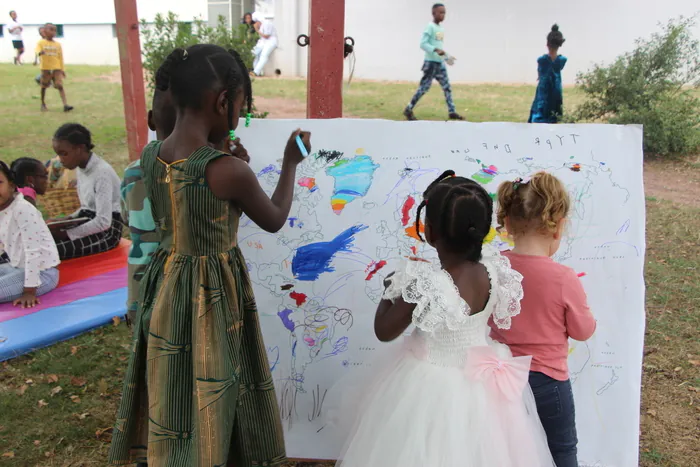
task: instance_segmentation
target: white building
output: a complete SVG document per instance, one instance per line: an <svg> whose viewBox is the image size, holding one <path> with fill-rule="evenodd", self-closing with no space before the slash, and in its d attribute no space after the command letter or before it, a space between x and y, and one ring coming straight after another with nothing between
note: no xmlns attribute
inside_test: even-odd
<svg viewBox="0 0 700 467"><path fill-rule="evenodd" d="M646 37L657 29L657 24L681 15L690 16L700 9L697 0L589 0L585 2L556 0L497 0L486 2L448 1L447 10L445 49L458 59L450 73L453 81L468 82L533 83L536 78L536 58L546 52L545 37L554 21L558 23L567 40L562 52L570 58L563 77L567 83L573 82L577 72L589 68L592 63L610 60L633 47L635 38ZM430 19L430 9L435 0L346 0L345 35L354 37L356 44L356 78L383 80L419 80L423 52L419 48L420 34ZM119 61L115 27L114 2L110 0L11 0L2 2L8 11L0 13L0 24L7 24L9 9L15 9L25 27L26 62L32 61L39 25L49 21L62 26L64 54L67 64L117 65ZM197 17L214 24L220 14L236 24L255 2L277 25L280 45L269 65L270 69L279 68L284 76L305 76L308 50L296 46L296 36L309 31L308 0L137 0L139 17L151 22L157 13L175 12L184 22ZM0 61L10 62L13 54L9 33L4 29L0 42Z"/></svg>

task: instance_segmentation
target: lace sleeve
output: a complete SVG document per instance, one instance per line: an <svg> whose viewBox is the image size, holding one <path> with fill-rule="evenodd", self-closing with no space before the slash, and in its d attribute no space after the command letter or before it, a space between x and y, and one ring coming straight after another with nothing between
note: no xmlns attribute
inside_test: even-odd
<svg viewBox="0 0 700 467"><path fill-rule="evenodd" d="M415 304L412 321L415 326L423 331L432 332L442 325L454 330L468 319L468 305L460 296L452 280L446 272L432 264L413 261L406 261L393 277L390 285L385 292L383 298L393 301L400 296L407 303Z"/></svg>
<svg viewBox="0 0 700 467"><path fill-rule="evenodd" d="M489 271L492 282L492 293L496 294L492 316L494 322L499 329L510 329L512 318L521 313L521 306L520 302L524 295L522 285L522 275L511 268L510 261L497 250L484 247L483 262Z"/></svg>

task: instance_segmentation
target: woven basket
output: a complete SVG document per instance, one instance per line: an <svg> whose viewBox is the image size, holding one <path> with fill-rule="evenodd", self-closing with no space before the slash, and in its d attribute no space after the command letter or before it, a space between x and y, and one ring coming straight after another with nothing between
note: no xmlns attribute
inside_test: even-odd
<svg viewBox="0 0 700 467"><path fill-rule="evenodd" d="M63 217L75 213L80 207L80 202L76 188L54 188L47 190L46 194L37 198L41 206L43 211L48 218L54 219Z"/></svg>

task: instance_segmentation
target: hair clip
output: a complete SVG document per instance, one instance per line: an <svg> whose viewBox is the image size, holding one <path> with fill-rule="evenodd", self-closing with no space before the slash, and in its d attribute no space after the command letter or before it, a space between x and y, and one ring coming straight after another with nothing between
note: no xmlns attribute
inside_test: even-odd
<svg viewBox="0 0 700 467"><path fill-rule="evenodd" d="M245 127L249 127L251 122L252 117L253 117L252 113L248 113L246 114Z"/></svg>
<svg viewBox="0 0 700 467"><path fill-rule="evenodd" d="M530 178L529 177L525 179L519 177L514 180L513 185L513 190L516 191L522 185L528 184L530 182Z"/></svg>
<svg viewBox="0 0 700 467"><path fill-rule="evenodd" d="M236 138L235 132L233 129L229 131L229 134L231 142L233 142Z"/></svg>
<svg viewBox="0 0 700 467"><path fill-rule="evenodd" d="M188 52L185 48L185 50L183 50L182 60L184 61L188 59Z"/></svg>

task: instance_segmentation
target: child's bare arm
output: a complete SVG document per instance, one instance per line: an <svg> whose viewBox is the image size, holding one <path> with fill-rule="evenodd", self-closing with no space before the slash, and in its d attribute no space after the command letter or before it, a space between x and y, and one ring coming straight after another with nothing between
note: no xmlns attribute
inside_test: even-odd
<svg viewBox="0 0 700 467"><path fill-rule="evenodd" d="M400 297L393 303L389 300L382 300L379 305L376 312L374 324L375 334L380 341L385 342L390 342L401 336L411 323L413 314L416 304L411 304L407 303Z"/></svg>
<svg viewBox="0 0 700 467"><path fill-rule="evenodd" d="M246 215L261 228L269 232L276 232L286 223L293 197L296 167L304 159L295 141L296 136L301 134L307 149L310 148L310 134L297 131L291 135L286 147L279 182L273 195L270 199L260 185L256 176L246 162L233 157L223 157L209 164L206 171L207 181L214 195L220 199L232 201L241 208Z"/></svg>

